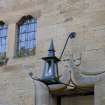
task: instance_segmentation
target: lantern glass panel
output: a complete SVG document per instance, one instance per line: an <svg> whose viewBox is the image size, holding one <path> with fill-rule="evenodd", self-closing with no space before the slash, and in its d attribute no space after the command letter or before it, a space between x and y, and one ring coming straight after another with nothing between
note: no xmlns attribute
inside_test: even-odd
<svg viewBox="0 0 105 105"><path fill-rule="evenodd" d="M46 63L45 67L46 65L45 70L45 77L48 77L53 76L52 68L51 63L51 62L48 63L47 61Z"/></svg>
<svg viewBox="0 0 105 105"><path fill-rule="evenodd" d="M45 61L45 64L43 76L44 79L53 79L58 77L58 67L56 63L55 64L54 60L50 60L52 61Z"/></svg>
<svg viewBox="0 0 105 105"><path fill-rule="evenodd" d="M54 65L55 69L55 75L57 79L58 77L58 65L56 64Z"/></svg>

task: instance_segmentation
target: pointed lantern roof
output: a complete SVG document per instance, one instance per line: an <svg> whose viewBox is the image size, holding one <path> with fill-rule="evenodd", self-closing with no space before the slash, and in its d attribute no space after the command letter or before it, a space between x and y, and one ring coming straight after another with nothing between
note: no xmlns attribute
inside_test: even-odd
<svg viewBox="0 0 105 105"><path fill-rule="evenodd" d="M51 40L50 45L48 51L48 57L54 57L55 55L55 51L54 47L53 40Z"/></svg>
<svg viewBox="0 0 105 105"><path fill-rule="evenodd" d="M60 61L59 58L58 59L55 55L55 50L53 42L53 40L51 40L50 45L48 51L48 57L44 57L41 59L47 60L51 59L55 59L56 61Z"/></svg>

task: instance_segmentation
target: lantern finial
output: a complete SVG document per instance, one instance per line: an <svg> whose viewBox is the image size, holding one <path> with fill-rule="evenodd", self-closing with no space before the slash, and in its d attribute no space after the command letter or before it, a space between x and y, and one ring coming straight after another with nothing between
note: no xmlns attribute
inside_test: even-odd
<svg viewBox="0 0 105 105"><path fill-rule="evenodd" d="M51 40L49 49L48 50L48 57L51 57L55 56L55 51L54 47L53 40Z"/></svg>

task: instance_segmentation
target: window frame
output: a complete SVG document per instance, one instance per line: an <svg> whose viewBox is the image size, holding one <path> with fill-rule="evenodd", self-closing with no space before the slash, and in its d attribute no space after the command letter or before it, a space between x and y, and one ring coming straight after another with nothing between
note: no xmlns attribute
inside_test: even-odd
<svg viewBox="0 0 105 105"><path fill-rule="evenodd" d="M0 60L5 59L6 59L7 52L7 48L8 38L8 32L7 34L8 30L8 25L2 21L0 21Z"/></svg>
<svg viewBox="0 0 105 105"><path fill-rule="evenodd" d="M36 39L37 25L37 20L33 17L29 15L27 16L22 17L18 23L17 24L17 28L16 43L16 57L21 57L34 56L35 55L36 43ZM23 38L25 40L22 41L22 35L24 35ZM22 44L23 43L26 45L23 45L24 46L22 49ZM24 28L25 30L25 32L20 29L23 29ZM25 29L24 27L25 25ZM32 29L34 30L31 30Z"/></svg>

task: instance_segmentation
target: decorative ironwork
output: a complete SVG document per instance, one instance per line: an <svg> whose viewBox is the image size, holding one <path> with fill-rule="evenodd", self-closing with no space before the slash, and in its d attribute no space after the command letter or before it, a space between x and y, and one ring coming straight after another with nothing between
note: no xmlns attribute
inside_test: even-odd
<svg viewBox="0 0 105 105"><path fill-rule="evenodd" d="M33 74L31 73L29 74L32 79L40 81L48 85L55 84L59 84L70 85L65 83L64 83L59 80L60 77L58 71L58 64L60 60L61 62L61 59L67 44L70 37L71 39L75 38L76 34L77 33L73 32L68 35L70 36L68 36L62 51L60 56L58 59L55 55L55 51L53 43L53 40L51 40L50 46L48 50L48 57L44 57L42 58L45 62L44 69L43 73L42 78L36 78L38 79L34 78L33 79Z"/></svg>
<svg viewBox="0 0 105 105"><path fill-rule="evenodd" d="M59 59L61 60L62 57L66 47L69 39L70 37L72 39L76 37L76 33L75 32L71 32L67 38L64 46L60 56Z"/></svg>
<svg viewBox="0 0 105 105"><path fill-rule="evenodd" d="M37 21L31 16L26 16L22 18L17 25L17 29L18 27L17 32L17 56L20 57L28 56L36 54L35 53L36 41L35 37L36 33L36 29Z"/></svg>

